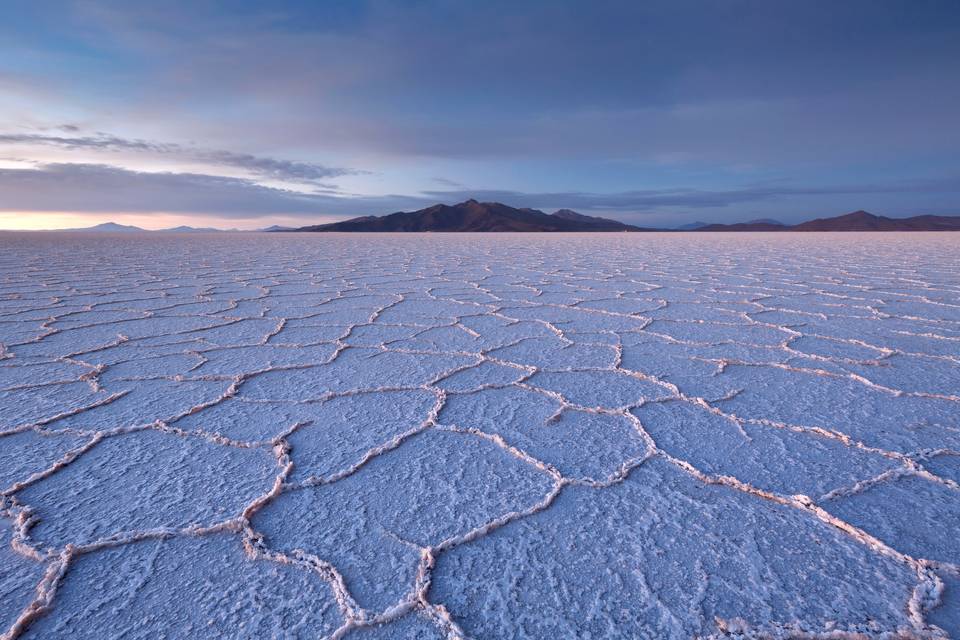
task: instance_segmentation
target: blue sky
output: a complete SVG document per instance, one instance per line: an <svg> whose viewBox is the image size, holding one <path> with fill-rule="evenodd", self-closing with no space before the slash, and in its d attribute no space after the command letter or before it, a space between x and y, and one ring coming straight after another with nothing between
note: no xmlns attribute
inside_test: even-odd
<svg viewBox="0 0 960 640"><path fill-rule="evenodd" d="M863 208L883 215L960 214L960 5L952 1L780 1L402 2L31 2L8 0L0 27L0 227L57 227L113 220L157 227L180 223L251 228L273 223L300 224L409 209L473 197L550 210L563 207L656 227L768 217L791 222Z"/></svg>

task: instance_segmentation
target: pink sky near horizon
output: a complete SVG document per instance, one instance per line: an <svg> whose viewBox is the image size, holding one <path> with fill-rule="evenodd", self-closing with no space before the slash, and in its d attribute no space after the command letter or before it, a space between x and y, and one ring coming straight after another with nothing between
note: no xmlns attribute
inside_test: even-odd
<svg viewBox="0 0 960 640"><path fill-rule="evenodd" d="M274 225L298 227L308 224L317 224L337 220L338 216L317 216L314 220L306 221L302 218L279 218L275 216L267 216L259 218L225 219L212 219L180 214L132 214L114 213L110 214L79 212L0 212L0 231L51 230L88 227L109 222L140 227L147 230L157 230L180 226L207 227L226 229L254 230Z"/></svg>

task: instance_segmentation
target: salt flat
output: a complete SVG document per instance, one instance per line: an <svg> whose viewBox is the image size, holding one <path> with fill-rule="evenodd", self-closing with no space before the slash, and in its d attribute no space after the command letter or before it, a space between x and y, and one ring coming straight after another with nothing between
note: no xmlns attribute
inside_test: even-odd
<svg viewBox="0 0 960 640"><path fill-rule="evenodd" d="M960 634L960 235L874 234L316 235L305 234L125 235L6 234L0 237L0 630L3 638L720 638L933 638Z"/></svg>

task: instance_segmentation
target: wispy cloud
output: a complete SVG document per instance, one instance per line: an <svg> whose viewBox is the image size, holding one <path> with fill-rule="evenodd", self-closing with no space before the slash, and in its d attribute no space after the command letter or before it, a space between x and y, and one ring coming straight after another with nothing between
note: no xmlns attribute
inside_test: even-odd
<svg viewBox="0 0 960 640"><path fill-rule="evenodd" d="M435 177L431 180L437 184L444 185L442 186L458 189L465 189L467 185L446 178L440 177Z"/></svg>
<svg viewBox="0 0 960 640"><path fill-rule="evenodd" d="M199 148L180 144L119 137L106 133L99 132L93 135L72 136L26 133L0 134L0 144L13 145L34 145L51 146L74 151L116 152L121 151L176 157L213 166L226 167L243 170L255 178L330 187L322 181L342 176L366 173L356 169L328 166L316 163L292 161L263 156L220 150ZM79 129L74 125L63 125L61 129L74 132Z"/></svg>
<svg viewBox="0 0 960 640"><path fill-rule="evenodd" d="M64 211L98 213L179 213L226 218L242 218L278 215L307 217L313 215L352 216L358 212L375 212L425 204L425 198L395 196L347 198L323 193L308 193L262 185L255 180L197 173L147 172L100 164L52 163L33 168L0 168L0 210L24 212Z"/></svg>

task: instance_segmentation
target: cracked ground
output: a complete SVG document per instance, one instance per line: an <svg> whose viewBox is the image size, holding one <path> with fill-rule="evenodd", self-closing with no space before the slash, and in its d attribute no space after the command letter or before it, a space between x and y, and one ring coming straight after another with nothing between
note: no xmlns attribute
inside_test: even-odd
<svg viewBox="0 0 960 640"><path fill-rule="evenodd" d="M0 638L944 638L960 636L960 239L952 234L818 234L374 235L242 234L109 237L19 233L0 240Z"/></svg>

